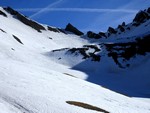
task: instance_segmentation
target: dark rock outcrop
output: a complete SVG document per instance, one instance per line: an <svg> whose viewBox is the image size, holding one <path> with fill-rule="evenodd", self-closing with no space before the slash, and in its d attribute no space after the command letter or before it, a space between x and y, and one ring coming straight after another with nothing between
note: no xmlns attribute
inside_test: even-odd
<svg viewBox="0 0 150 113"><path fill-rule="evenodd" d="M3 12L0 10L0 15L4 15L2 16L7 17L7 15Z"/></svg>
<svg viewBox="0 0 150 113"><path fill-rule="evenodd" d="M123 26L121 25L119 25L118 28L121 32L124 32L125 30Z"/></svg>
<svg viewBox="0 0 150 113"><path fill-rule="evenodd" d="M51 51L54 52L66 51L66 54L71 54L75 56L81 55L82 57L82 59L91 59L92 61L99 62L101 58L101 57L98 53L102 50L96 45L84 45L83 47L79 48L64 48ZM88 51L89 50L91 51Z"/></svg>
<svg viewBox="0 0 150 113"><path fill-rule="evenodd" d="M98 54L96 54L102 50L96 45L85 45L81 48L73 48L68 50L68 52L72 53L70 54L75 54L76 55L80 54L84 57L82 58L85 59L91 58L92 61L100 61L101 56ZM92 49L94 49L94 51L93 52L89 52L87 51Z"/></svg>
<svg viewBox="0 0 150 113"><path fill-rule="evenodd" d="M91 31L88 31L87 34L88 37L91 38L97 39L102 38L100 35L95 33Z"/></svg>
<svg viewBox="0 0 150 113"><path fill-rule="evenodd" d="M25 24L33 28L39 32L41 32L41 30L46 30L43 26L27 18L16 11L9 7L3 9L9 13L14 16L14 18L18 19L19 20Z"/></svg>
<svg viewBox="0 0 150 113"><path fill-rule="evenodd" d="M7 33L2 29L0 29L0 31L5 32L3 33Z"/></svg>
<svg viewBox="0 0 150 113"><path fill-rule="evenodd" d="M99 32L99 34L102 38L103 37L107 38L106 34L103 32Z"/></svg>
<svg viewBox="0 0 150 113"><path fill-rule="evenodd" d="M113 58L114 62L121 68L124 68L129 66L130 64L127 63L124 67L124 63L128 61L132 58L134 58L139 55L146 55L149 51L150 53L150 44L149 46L150 40L150 35L146 35L148 36L144 36L143 38L137 38L134 42L122 43L106 44L105 45L108 52L108 56Z"/></svg>
<svg viewBox="0 0 150 113"><path fill-rule="evenodd" d="M144 11L140 11L135 17L133 21L135 23L132 25L136 26L140 25L140 24L145 22L145 20L150 19L150 17L148 13Z"/></svg>
<svg viewBox="0 0 150 113"><path fill-rule="evenodd" d="M70 48L64 48L60 49L52 50L52 52L57 52L67 50Z"/></svg>
<svg viewBox="0 0 150 113"><path fill-rule="evenodd" d="M147 10L148 13L150 13L150 6Z"/></svg>
<svg viewBox="0 0 150 113"><path fill-rule="evenodd" d="M17 41L21 44L23 44L21 40L17 37L14 35L13 36L15 40L16 38L16 42Z"/></svg>
<svg viewBox="0 0 150 113"><path fill-rule="evenodd" d="M107 111L98 107L94 106L91 105L86 103L75 101L66 101L66 103L72 105L84 108L89 110L93 110L98 112L109 113L111 113Z"/></svg>
<svg viewBox="0 0 150 113"><path fill-rule="evenodd" d="M94 49L94 50L93 54L94 53L101 51L102 50L95 45L85 45L82 47Z"/></svg>
<svg viewBox="0 0 150 113"><path fill-rule="evenodd" d="M126 26L125 21L124 23L123 21L122 26Z"/></svg>
<svg viewBox="0 0 150 113"><path fill-rule="evenodd" d="M114 28L110 27L109 26L108 31L110 34L116 34L117 32Z"/></svg>
<svg viewBox="0 0 150 113"><path fill-rule="evenodd" d="M59 31L65 34L67 34L64 29L58 28Z"/></svg>
<svg viewBox="0 0 150 113"><path fill-rule="evenodd" d="M66 26L65 30L73 33L79 36L83 35L84 33L80 31L72 25L70 23Z"/></svg>
<svg viewBox="0 0 150 113"><path fill-rule="evenodd" d="M57 32L59 33L60 31L56 28L55 28L48 26L48 30L50 31Z"/></svg>
<svg viewBox="0 0 150 113"><path fill-rule="evenodd" d="M97 54L95 54L101 50L95 45L85 45L84 47L80 48L73 48L68 50L68 52L72 53L70 54L75 54L76 55L80 54L84 57L82 58L85 59L91 58L92 61L96 61L99 62L101 57L101 56ZM94 52L86 52L91 49L94 49Z"/></svg>

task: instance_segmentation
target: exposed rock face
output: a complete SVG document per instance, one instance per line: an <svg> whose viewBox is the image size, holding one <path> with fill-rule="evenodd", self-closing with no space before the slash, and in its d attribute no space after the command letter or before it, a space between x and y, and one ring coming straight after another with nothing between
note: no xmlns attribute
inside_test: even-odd
<svg viewBox="0 0 150 113"><path fill-rule="evenodd" d="M73 33L79 36L83 35L84 33L80 31L72 25L70 23L66 26L65 30Z"/></svg>
<svg viewBox="0 0 150 113"><path fill-rule="evenodd" d="M126 25L124 21L122 24L122 26L125 26Z"/></svg>
<svg viewBox="0 0 150 113"><path fill-rule="evenodd" d="M121 32L124 32L125 30L123 26L119 25L118 28Z"/></svg>
<svg viewBox="0 0 150 113"><path fill-rule="evenodd" d="M83 47L79 48L64 48L60 49L51 51L54 52L67 51L66 54L73 54L75 56L81 55L84 57L81 59L87 59L91 58L92 62L93 61L99 62L101 57L98 53L102 50L96 45L84 45Z"/></svg>
<svg viewBox="0 0 150 113"><path fill-rule="evenodd" d="M100 35L95 33L91 31L88 31L87 34L88 37L91 38L97 39L102 38Z"/></svg>
<svg viewBox="0 0 150 113"><path fill-rule="evenodd" d="M106 34L102 32L100 32L97 34L91 31L89 31L88 30L87 35L89 38L99 39L103 37L107 38Z"/></svg>
<svg viewBox="0 0 150 113"><path fill-rule="evenodd" d="M65 34L67 34L64 29L58 28L59 31Z"/></svg>
<svg viewBox="0 0 150 113"><path fill-rule="evenodd" d="M107 38L106 34L103 32L99 32L99 34L102 38L103 37Z"/></svg>
<svg viewBox="0 0 150 113"><path fill-rule="evenodd" d="M96 53L101 51L100 50L96 45L85 45L84 47L80 48L73 48L68 50L68 52L72 53L70 54L75 54L75 55L80 54L84 57L82 58L85 59L91 58L92 61L100 61L101 56L96 54ZM94 50L93 52L86 52L91 49L95 49Z"/></svg>
<svg viewBox="0 0 150 113"><path fill-rule="evenodd" d="M133 58L138 55L146 55L146 53L150 52L150 44L149 46L150 40L150 35L148 35L142 38L137 38L135 42L122 43L106 44L105 45L108 52L108 56L113 58L114 61L120 68L124 68L129 66L131 64L126 64L124 67L124 63L128 61L132 58Z"/></svg>
<svg viewBox="0 0 150 113"><path fill-rule="evenodd" d="M4 15L2 16L7 17L7 15L3 12L0 10L0 15Z"/></svg>
<svg viewBox="0 0 150 113"><path fill-rule="evenodd" d="M111 57L116 64L117 65L121 68L125 68L129 67L132 63L131 61L140 55L143 56L144 56L150 52L150 35L147 35L143 37L136 38L135 41L131 42L119 43L107 43L99 44L103 48L99 48L98 45L84 45L83 47L79 48L65 48L57 50L53 50L53 52L66 51L66 54L70 54L74 56L77 56L80 55L84 57L81 59L91 59L93 61L100 62L101 58L106 57ZM106 49L106 53L100 53L104 50L102 49Z"/></svg>
<svg viewBox="0 0 150 113"><path fill-rule="evenodd" d="M110 27L109 26L108 31L110 34L116 34L117 32L114 28Z"/></svg>
<svg viewBox="0 0 150 113"><path fill-rule="evenodd" d="M133 25L137 26L144 22L146 21L144 20L150 19L150 17L148 13L144 11L140 11L135 17L133 21L135 23ZM149 9L148 8L148 10L149 10Z"/></svg>
<svg viewBox="0 0 150 113"><path fill-rule="evenodd" d="M56 28L55 28L48 26L48 30L50 31L57 32L59 33L60 31Z"/></svg>
<svg viewBox="0 0 150 113"><path fill-rule="evenodd" d="M3 9L12 15L16 16L14 17L16 18L25 24L33 28L39 32L41 32L41 30L46 30L43 26L27 18L16 11L9 7Z"/></svg>
<svg viewBox="0 0 150 113"><path fill-rule="evenodd" d="M94 50L93 54L94 53L101 51L102 50L95 45L84 45L83 47L94 49Z"/></svg>

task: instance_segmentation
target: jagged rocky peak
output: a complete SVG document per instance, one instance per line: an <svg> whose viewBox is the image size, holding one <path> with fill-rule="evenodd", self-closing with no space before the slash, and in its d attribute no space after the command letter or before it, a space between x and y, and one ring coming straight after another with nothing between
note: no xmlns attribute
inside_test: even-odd
<svg viewBox="0 0 150 113"><path fill-rule="evenodd" d="M109 27L107 33L101 32L98 33L98 34L91 31L88 31L87 34L88 39L89 38L98 39L103 38L107 38L112 34L116 34L117 32L117 30L113 29L115 28ZM121 25L119 25L118 27L122 33L123 32L125 31L125 30L123 26Z"/></svg>
<svg viewBox="0 0 150 113"><path fill-rule="evenodd" d="M121 25L118 25L117 29L121 31L121 32L125 32L126 29L125 28L126 25L124 21Z"/></svg>
<svg viewBox="0 0 150 113"><path fill-rule="evenodd" d="M125 30L125 29L122 25L118 25L118 29L122 32L126 31Z"/></svg>
<svg viewBox="0 0 150 113"><path fill-rule="evenodd" d="M108 31L110 34L116 34L117 32L114 28L110 27L109 26Z"/></svg>
<svg viewBox="0 0 150 113"><path fill-rule="evenodd" d="M126 26L126 23L124 22L123 21L121 25L123 26Z"/></svg>
<svg viewBox="0 0 150 113"><path fill-rule="evenodd" d="M10 7L5 7L7 8L2 8L9 13L14 16L14 18L18 19L19 20L25 24L33 28L39 32L41 32L41 30L46 30L45 27L44 27L41 25L37 23L36 22L29 19L23 15L16 11Z"/></svg>
<svg viewBox="0 0 150 113"><path fill-rule="evenodd" d="M68 24L65 29L65 30L73 33L79 36L83 35L84 33L80 31L75 27L71 24L69 22Z"/></svg>
<svg viewBox="0 0 150 113"><path fill-rule="evenodd" d="M140 25L140 24L145 22L145 21L150 19L150 8L147 9L143 11L140 11L140 12L136 14L135 18L133 20L133 25L137 26Z"/></svg>

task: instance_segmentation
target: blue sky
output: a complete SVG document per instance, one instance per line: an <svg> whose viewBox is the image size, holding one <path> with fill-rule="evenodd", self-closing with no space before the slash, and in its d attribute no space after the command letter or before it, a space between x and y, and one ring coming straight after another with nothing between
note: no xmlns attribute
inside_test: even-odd
<svg viewBox="0 0 150 113"><path fill-rule="evenodd" d="M43 24L47 24L53 26L64 28L66 28L65 27L67 23L71 23L75 26L81 30L85 32L89 30L91 30L97 32L102 31L106 31L109 26L115 27L124 21L127 23L131 22L137 12L148 7L150 7L150 0L41 0L0 0L1 7L2 6L9 6L17 10L30 18L35 20Z"/></svg>

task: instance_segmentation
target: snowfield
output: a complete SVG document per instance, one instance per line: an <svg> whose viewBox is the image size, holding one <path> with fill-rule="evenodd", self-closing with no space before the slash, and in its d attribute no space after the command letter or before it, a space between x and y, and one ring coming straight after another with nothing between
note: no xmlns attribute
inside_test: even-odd
<svg viewBox="0 0 150 113"><path fill-rule="evenodd" d="M59 63L58 56L48 54L53 50L63 48L80 47L90 43L89 41L78 36L71 34L57 33L47 30L40 33L28 26L24 24L18 20L1 8L0 9L1 11L8 15L5 17L1 15L0 16L0 56L0 113L98 113L103 111L99 111L85 108L81 105L77 106L68 104L67 101L79 102L83 103L100 108L106 113L150 113L150 106L149 99L145 100L141 98L139 99L126 96L110 90L95 84L85 81L88 77L88 74L83 71L73 69L74 63L80 63L84 60L79 56L76 61L72 59ZM18 38L22 43L22 44L17 40ZM69 58L65 54L64 57ZM43 26L47 29L46 25ZM14 36L17 37L15 40ZM100 64L98 63L96 66ZM147 88L150 84L148 84Z"/></svg>

